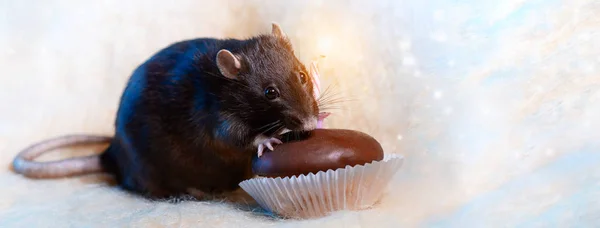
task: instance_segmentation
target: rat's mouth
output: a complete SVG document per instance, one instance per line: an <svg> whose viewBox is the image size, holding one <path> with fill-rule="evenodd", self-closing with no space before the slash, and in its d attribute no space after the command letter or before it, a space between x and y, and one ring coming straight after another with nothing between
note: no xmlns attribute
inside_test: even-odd
<svg viewBox="0 0 600 228"><path fill-rule="evenodd" d="M279 136L278 138L284 143L287 143L300 140L303 140L307 138L311 135L311 131L290 131L280 135Z"/></svg>
<svg viewBox="0 0 600 228"><path fill-rule="evenodd" d="M310 135L310 131L298 130L291 130L287 128L285 128L282 130L277 134L282 141L284 143L297 140L301 140L306 138ZM321 129L324 119L328 117L331 113L327 112L321 112L318 114L316 130L317 129Z"/></svg>
<svg viewBox="0 0 600 228"><path fill-rule="evenodd" d="M328 117L331 113L327 112L320 112L317 117L316 122L317 123L314 122L310 124L305 124L301 125L299 124L303 123L298 120L297 120L290 126L288 126L284 128L277 133L275 134L280 136L286 134L290 132L306 131L310 131L312 129L318 129L322 128L323 123L324 119ZM300 125L300 127L295 127L295 125Z"/></svg>

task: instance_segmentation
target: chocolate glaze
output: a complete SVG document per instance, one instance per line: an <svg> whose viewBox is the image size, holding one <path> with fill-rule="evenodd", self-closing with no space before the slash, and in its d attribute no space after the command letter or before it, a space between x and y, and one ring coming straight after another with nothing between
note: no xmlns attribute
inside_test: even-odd
<svg viewBox="0 0 600 228"><path fill-rule="evenodd" d="M255 175L270 177L281 177L312 173L345 167L347 165L354 166L381 160L383 159L383 150L379 142L372 137L362 132L352 130L336 129L317 129L309 132L299 133L290 132L283 136L284 143L279 145L275 146L274 151L265 152L260 158L256 158L253 162L253 171Z"/></svg>

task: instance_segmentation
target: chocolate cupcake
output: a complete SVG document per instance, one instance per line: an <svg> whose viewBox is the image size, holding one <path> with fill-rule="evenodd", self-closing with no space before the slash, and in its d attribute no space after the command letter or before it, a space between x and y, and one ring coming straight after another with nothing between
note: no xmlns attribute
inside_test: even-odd
<svg viewBox="0 0 600 228"><path fill-rule="evenodd" d="M395 154L384 154L380 144L372 137L362 132L338 129L317 129L303 135L290 132L283 140L285 143L275 146L274 151L267 151L253 162L253 171L258 177L241 182L240 186L264 208L282 217L289 218L311 218L325 216L332 212L342 210L357 210L366 209L373 206L381 197L392 177L403 164L403 157Z"/></svg>

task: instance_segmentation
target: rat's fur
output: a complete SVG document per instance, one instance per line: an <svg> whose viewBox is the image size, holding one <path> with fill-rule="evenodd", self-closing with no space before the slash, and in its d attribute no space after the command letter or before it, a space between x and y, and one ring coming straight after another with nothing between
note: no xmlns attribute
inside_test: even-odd
<svg viewBox="0 0 600 228"><path fill-rule="evenodd" d="M155 197L165 197L187 193L187 189L192 188L205 193L218 193L238 189L238 183L251 176L251 158L255 149L251 143L258 137L274 137L286 128L292 130L305 130L305 121L317 116L318 108L309 83L302 84L296 72L306 70L293 54L292 47L286 39L271 35L261 35L247 40L228 39L222 40L203 38L178 42L162 50L135 70L123 94L116 122L116 133L111 145L101 157L103 166L116 175L118 181L125 189ZM221 75L215 61L217 52L223 48L240 57L241 70L236 79L229 79ZM280 90L281 97L272 101L266 98L263 91L267 86L274 86Z"/></svg>

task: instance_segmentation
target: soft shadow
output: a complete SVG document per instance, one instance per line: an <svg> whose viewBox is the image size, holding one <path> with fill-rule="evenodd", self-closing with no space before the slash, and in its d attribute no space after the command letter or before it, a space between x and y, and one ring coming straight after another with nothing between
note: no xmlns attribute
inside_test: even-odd
<svg viewBox="0 0 600 228"><path fill-rule="evenodd" d="M239 189L233 192L220 195L216 196L211 196L202 200L198 200L193 197L188 196L188 200L202 201L206 201L223 204L226 204L234 209L236 209L244 212L248 212L254 216L274 221L282 219L282 218L263 208L249 195L243 189L239 188Z"/></svg>

